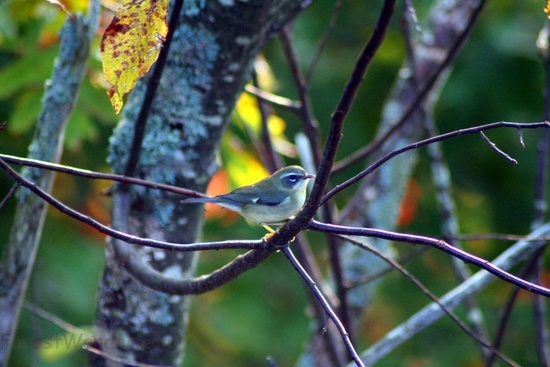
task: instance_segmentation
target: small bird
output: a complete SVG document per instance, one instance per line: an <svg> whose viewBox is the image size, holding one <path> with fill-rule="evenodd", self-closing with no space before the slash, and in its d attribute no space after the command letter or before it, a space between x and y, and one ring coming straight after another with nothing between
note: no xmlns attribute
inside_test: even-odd
<svg viewBox="0 0 550 367"><path fill-rule="evenodd" d="M279 223L289 218L297 213L305 203L306 196L307 180L316 177L309 174L300 166L293 165L280 169L268 177L254 184L236 189L226 194L213 197L191 198L181 201L185 203L213 203L239 213L248 220L262 225L271 232L275 232L267 226L267 223Z"/></svg>

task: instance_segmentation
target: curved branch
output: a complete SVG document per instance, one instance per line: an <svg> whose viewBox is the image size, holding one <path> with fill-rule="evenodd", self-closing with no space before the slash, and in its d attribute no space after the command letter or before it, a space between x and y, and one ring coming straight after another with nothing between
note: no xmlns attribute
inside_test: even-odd
<svg viewBox="0 0 550 367"><path fill-rule="evenodd" d="M6 162L22 166L26 166L40 168L87 178L107 180L124 183L131 184L162 190L173 193L195 197L204 197L205 194L196 191L165 184L153 182L137 178L129 177L121 175L98 172L42 161L2 154L0 154L0 158Z"/></svg>
<svg viewBox="0 0 550 367"><path fill-rule="evenodd" d="M463 135L477 133L486 130L501 128L527 129L546 128L550 128L550 122L546 121L533 123L517 123L501 121L494 123L458 130L429 138L403 147L392 151L381 158L372 164L367 168L358 174L346 181L334 187L334 188L324 195L321 202L322 205L339 192L357 182L380 167L384 163L398 155L430 144Z"/></svg>
<svg viewBox="0 0 550 367"><path fill-rule="evenodd" d="M344 122L350 110L363 79L363 77L375 54L382 42L394 10L395 0L385 0L373 34L365 46L348 81L338 104L332 116L327 139L321 162L311 194L305 205L304 209L280 231L281 235L288 236L294 236L301 229L305 228L307 224L315 214L322 203L323 195L327 187L341 137Z"/></svg>
<svg viewBox="0 0 550 367"><path fill-rule="evenodd" d="M402 343L408 340L414 335L444 315L438 305L431 303L419 311L403 323L388 333L384 338L373 345L361 354L363 360L367 365L372 365L389 353ZM528 238L531 240L521 240L493 260L493 264L501 269L508 269L524 259L542 246L541 241L537 241L537 239L550 233L550 224L546 224L529 234ZM442 297L440 299L441 303L451 309L455 307L462 302L468 297L478 292L496 279L488 271L479 271Z"/></svg>
<svg viewBox="0 0 550 367"><path fill-rule="evenodd" d="M492 263L453 246L442 240L429 237L411 234L406 234L370 228L363 228L349 227L323 223L313 220L310 225L309 229L330 233L348 235L379 238L392 241L431 246L464 261L475 265L504 280L530 292L550 297L550 289L540 286L524 280L507 272L497 265L497 259ZM519 256L523 259L543 244L537 244L534 238L530 236L527 240L519 242L524 245L519 250L514 247L509 249L499 256L499 258L512 255L509 251L514 251L513 256ZM550 223L540 229L535 232L550 231Z"/></svg>
<svg viewBox="0 0 550 367"><path fill-rule="evenodd" d="M172 294L198 294L205 293L233 280L246 271L258 265L283 245L276 241L271 241L268 247L265 242L259 240L253 241L228 241L187 244L176 244L133 236L123 232L112 229L85 215L63 204L32 183L26 180L11 168L4 160L0 158L0 168L4 169L18 184L27 188L51 205L63 213L68 215L91 226L99 231L112 237L115 254L118 260L131 275L150 288ZM183 252L205 250L214 250L236 248L256 249L238 257L230 263L208 275L201 276L193 279L179 279L165 276L144 263L127 243L173 251ZM126 198L127 194L120 193L114 197L114 201L122 195ZM113 223L117 216L113 214ZM122 205L114 205L116 209Z"/></svg>
<svg viewBox="0 0 550 367"><path fill-rule="evenodd" d="M0 157L0 168L7 172L12 178L22 186L26 187L49 204L57 209L61 212L92 227L102 233L125 242L141 246L145 246L172 251L183 252L210 250L233 249L258 249L263 247L264 243L260 240L224 241L183 244L178 244L133 236L121 231L115 230L65 205L31 182L24 178L14 170Z"/></svg>
<svg viewBox="0 0 550 367"><path fill-rule="evenodd" d="M298 261L288 246L287 246L282 249L282 251L295 269L303 279L311 290L329 317L333 322L339 331L345 344L351 359L355 362L357 366L364 366L351 341L348 333L327 301L313 280Z"/></svg>
<svg viewBox="0 0 550 367"><path fill-rule="evenodd" d="M128 159L124 169L124 175L130 177L134 176L139 162L147 121L161 78L168 56L173 37L180 20L180 14L184 4L184 0L175 0L173 8L171 11L166 38L155 63L150 77L147 82L147 86L143 98L140 110L134 126L134 134ZM122 186L122 191L126 186Z"/></svg>
<svg viewBox="0 0 550 367"><path fill-rule="evenodd" d="M371 252L386 262L391 269L395 269L412 282L423 293L441 308L441 309L462 331L485 347L492 351L494 354L510 365L518 367L520 366L506 356L499 352L498 348L493 346L483 335L477 335L476 330L472 330L464 323L460 319L455 313L444 305L424 284L397 261L388 256L384 255L380 250L368 243L359 241L348 236L340 235L333 235Z"/></svg>
<svg viewBox="0 0 550 367"><path fill-rule="evenodd" d="M334 165L334 171L338 172L343 170L347 167L363 159L378 149L385 141L405 124L422 103L439 79L441 75L449 66L460 50L467 37L470 33L486 2L485 0L479 2L472 14L466 26L448 51L444 59L437 67L434 72L418 92L397 122L389 129L382 134L376 137L369 145L347 157Z"/></svg>

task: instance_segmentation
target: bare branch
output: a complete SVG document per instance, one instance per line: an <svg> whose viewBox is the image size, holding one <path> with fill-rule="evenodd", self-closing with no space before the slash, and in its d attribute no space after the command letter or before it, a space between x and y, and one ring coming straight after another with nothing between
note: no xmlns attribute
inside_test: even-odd
<svg viewBox="0 0 550 367"><path fill-rule="evenodd" d="M370 228L357 228L323 223L313 220L310 225L309 229L330 233L348 235L371 237L384 239L397 242L401 242L422 245L427 245L447 253L468 263L473 264L506 281L530 292L550 297L550 289L540 286L524 280L507 272L497 265L497 260L492 263L455 247L442 240L429 237L411 234L406 234ZM523 259L538 248L536 242L533 243L529 236L529 240L521 241L523 251L515 254ZM500 257L512 250L508 249ZM550 228L550 224L542 228ZM535 231L538 234L542 229ZM526 249L523 248L530 246Z"/></svg>
<svg viewBox="0 0 550 367"><path fill-rule="evenodd" d="M495 145L497 144L492 143L488 138L483 132L484 131L480 131L479 133L482 138L489 146L492 149L511 163L516 164L518 164L517 160L516 160L501 150Z"/></svg>
<svg viewBox="0 0 550 367"><path fill-rule="evenodd" d="M10 189L6 195L0 202L0 211L5 204L15 193L17 189L20 185L20 183L16 182Z"/></svg>
<svg viewBox="0 0 550 367"><path fill-rule="evenodd" d="M313 280L297 260L288 246L282 249L282 251L295 269L299 273L322 306L327 314L339 330L347 348L351 359L354 361L357 366L364 366L351 341L348 333L330 306Z"/></svg>
<svg viewBox="0 0 550 367"><path fill-rule="evenodd" d="M289 30L286 28L279 32L279 38L288 62L299 96L302 106L299 112L302 121L305 134L308 138L312 151L315 164L318 167L321 163L321 153L319 141L319 136L318 123L313 114L313 110L307 89L307 83L300 71L296 53L292 44ZM347 298L347 290L344 285L341 258L337 241L332 237L328 237L329 248L330 254L329 258L340 304L338 311L342 322L345 328L351 331L351 327ZM322 217L325 222L333 223L332 207L325 206L322 211Z"/></svg>
<svg viewBox="0 0 550 367"><path fill-rule="evenodd" d="M287 98L276 95L258 88L252 85L247 84L245 87L245 91L261 99L274 105L295 111L301 109L301 102L292 100Z"/></svg>
<svg viewBox="0 0 550 367"><path fill-rule="evenodd" d="M235 248L250 249L256 249L264 247L263 242L259 240L228 241L182 244L177 244L138 237L119 231L113 229L65 205L46 192L24 178L8 166L4 160L0 157L0 168L4 170L22 186L26 187L49 204L65 214L94 228L100 232L110 236L135 245L145 246L172 251L179 251L184 252L206 250L215 250Z"/></svg>
<svg viewBox="0 0 550 367"><path fill-rule="evenodd" d="M134 176L138 167L147 122L164 69L168 56L174 34L180 21L180 14L185 0L175 0L169 16L168 27L168 31L159 54L147 83L140 110L134 125L134 134L128 158L124 168L124 175L130 177Z"/></svg>
<svg viewBox="0 0 550 367"><path fill-rule="evenodd" d="M203 197L207 195L199 192L161 183L157 183L141 179L121 175L96 172L78 168L42 161L32 159L22 158L10 155L0 154L0 158L6 162L23 166L35 167L82 177L94 179L100 179L152 188L187 196L198 197Z"/></svg>
<svg viewBox="0 0 550 367"><path fill-rule="evenodd" d="M314 72L326 45L328 41L330 35L335 25L337 17L344 2L343 0L336 0L334 6L331 17L325 29L317 47L314 56L313 56L305 76L305 80L306 84L310 83L312 76Z"/></svg>
<svg viewBox="0 0 550 367"><path fill-rule="evenodd" d="M505 122L504 121L463 129L462 129L432 137L403 147L392 151L381 158L372 164L367 168L358 174L343 183L336 186L331 190L325 194L321 201L321 206L336 194L360 180L378 168L384 163L396 156L406 152L412 150L437 142L463 135L477 133L484 130L488 130L498 128L521 128L526 129L549 128L550 124L548 121L532 123L521 123Z"/></svg>
<svg viewBox="0 0 550 367"><path fill-rule="evenodd" d="M374 254L388 263L391 268L396 269L400 272L416 286L429 298L441 308L443 312L449 316L458 326L463 331L472 338L501 358L504 361L510 365L519 367L519 365L505 356L492 346L490 342L485 339L483 335L478 335L475 330L470 330L467 325L462 322L451 310L441 303L439 299L419 280L399 263L391 258L385 255L375 247L366 242L362 242L348 236L336 235L339 237Z"/></svg>
<svg viewBox="0 0 550 367"><path fill-rule="evenodd" d="M443 316L443 312L438 305L432 303L425 307L403 323L385 335L383 339L370 347L366 351L361 354L363 360L367 365L371 365L389 353L399 345ZM439 299L448 308L452 309L462 302L465 298L480 291L496 278L486 271L479 271L457 287ZM524 259L542 246L539 242L527 240L522 240L515 244L493 260L493 265L504 270L508 269ZM550 233L550 224L545 224L530 234L528 238L535 238Z"/></svg>
<svg viewBox="0 0 550 367"><path fill-rule="evenodd" d="M261 131L260 135L263 149L258 149L259 155L271 174L283 166L282 161L279 155L277 155L274 148L269 130L268 121L270 114L268 107L263 99L256 97L261 120ZM252 80L254 87L259 88L257 73L253 71L252 76Z"/></svg>
<svg viewBox="0 0 550 367"><path fill-rule="evenodd" d="M297 89L301 106L300 110L298 111L303 125L304 132L310 141L315 163L318 167L320 163L321 157L319 138L318 123L313 114L313 110L307 89L307 83L300 71L299 65L296 53L292 43L289 29L286 27L279 32L279 38L295 84Z"/></svg>
<svg viewBox="0 0 550 367"><path fill-rule="evenodd" d="M512 315L512 311L516 303L520 288L514 288L509 294L499 317L499 324L495 334L493 344L495 348L500 349L504 339L506 330ZM540 248L530 260L524 265L520 275L524 279L534 272L536 272L536 264L540 256L540 252L544 250L544 248ZM493 350L486 362L487 367L494 366L496 356Z"/></svg>
<svg viewBox="0 0 550 367"><path fill-rule="evenodd" d="M91 338L92 334L88 331L77 327L67 322L37 306L26 301L23 306L23 307L33 314L54 325L65 331L72 333L79 333L83 335L87 338Z"/></svg>
<svg viewBox="0 0 550 367"><path fill-rule="evenodd" d="M486 2L485 0L479 2L472 14L466 26L447 53L444 60L441 62L433 73L422 86L403 114L393 126L382 134L376 137L369 145L344 159L334 165L334 171L338 172L355 163L363 159L367 156L376 151L384 142L404 125L422 103L421 103L428 95L443 72L447 69L458 53L462 45L470 33Z"/></svg>
<svg viewBox="0 0 550 367"><path fill-rule="evenodd" d="M289 222L284 228L291 230L297 227L305 227L316 212L323 200L323 194L327 186L330 176L338 147L340 141L344 122L355 99L356 95L363 80L363 77L375 54L384 39L385 33L394 10L395 0L385 0L373 34L361 53L354 69L345 87L344 91L336 108L332 116L328 135L322 159L311 194L302 212L297 215L295 219Z"/></svg>

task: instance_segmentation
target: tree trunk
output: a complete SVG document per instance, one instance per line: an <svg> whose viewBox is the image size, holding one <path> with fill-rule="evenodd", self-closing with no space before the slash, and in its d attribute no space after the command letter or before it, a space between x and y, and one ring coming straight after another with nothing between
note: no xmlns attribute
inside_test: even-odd
<svg viewBox="0 0 550 367"><path fill-rule="evenodd" d="M236 100L249 76L253 61L264 42L282 26L300 12L306 4L299 1L254 1L250 2L209 2L205 5L186 2L173 38L167 62L148 119L137 171L137 176L153 181L172 184L203 192L212 174L217 170L216 155L219 143ZM148 288L126 272L116 255L111 242L106 253L106 265L99 287L95 336L99 347L107 354L107 358L92 357L92 365L119 365L111 356L124 360L163 365L179 365L183 359L189 296L171 295ZM132 188L127 192L118 187L113 192L113 227L137 236L180 243L190 243L196 241L202 222L202 213L196 208L180 205L181 197L148 189ZM111 140L110 161L115 172L123 173L134 134L134 124L141 106L148 78L144 78L132 93L123 112L123 117ZM167 277L188 278L193 274L197 256L192 253L174 253L133 246L132 251L144 265Z"/></svg>
<svg viewBox="0 0 550 367"><path fill-rule="evenodd" d="M89 45L96 32L99 15L99 1L90 1L88 16L79 15L67 19L60 33L61 42L59 52L51 78L46 84L42 107L29 151L28 158L57 163L60 161L64 140L65 128L76 103L78 94L85 71L89 54ZM0 366L7 366L30 276L32 272L47 210L47 205L42 199L23 188L19 188L17 195L17 207L8 242L4 250L0 272ZM22 172L24 177L46 192L50 192L55 178L54 173L36 168L26 167Z"/></svg>

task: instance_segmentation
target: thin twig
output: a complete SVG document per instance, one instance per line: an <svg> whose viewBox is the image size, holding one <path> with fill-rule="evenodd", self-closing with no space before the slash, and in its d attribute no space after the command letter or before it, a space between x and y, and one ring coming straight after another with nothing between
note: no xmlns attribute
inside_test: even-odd
<svg viewBox="0 0 550 367"><path fill-rule="evenodd" d="M470 241L477 241L481 240L492 239L510 241L528 240L533 242L540 241L550 241L550 236L530 237L529 239L523 235L506 234L494 233L483 233L479 234L471 234L467 235L463 234L457 234L452 236L452 239Z"/></svg>
<svg viewBox="0 0 550 367"><path fill-rule="evenodd" d="M365 276L355 281L351 284L345 284L349 289L363 285L369 283L378 279L388 274L397 268L390 265L388 265L376 272ZM428 247L420 247L422 248L417 248L395 260L398 264L403 265L413 260L431 249Z"/></svg>
<svg viewBox="0 0 550 367"><path fill-rule="evenodd" d="M327 43L330 35L335 26L338 15L341 9L343 4L343 0L336 0L332 12L331 17L327 25L324 30L323 34L316 49L316 51L312 59L308 68L304 79L305 79L306 84L310 84L311 79L314 72Z"/></svg>
<svg viewBox="0 0 550 367"><path fill-rule="evenodd" d="M513 309L516 304L517 298L519 294L520 288L513 288L509 294L499 317L499 323L494 337L493 344L495 348L500 349L506 334L506 329L509 323ZM540 253L543 249L539 249L531 259L524 265L519 277L528 277L534 270L535 265L538 260ZM495 357L496 357L493 350L486 362L486 366L490 367L495 364Z"/></svg>
<svg viewBox="0 0 550 367"><path fill-rule="evenodd" d="M442 310L435 303L430 303L384 336L381 340L369 347L361 355L366 364L372 365L388 354L398 346L403 343L410 340L414 335L433 323L444 315ZM479 270L474 275L439 298L441 302L449 308L457 307L465 298L479 292L486 287L496 279L492 274L484 270ZM494 265L502 269L509 269L511 268L536 251L543 245L539 242L534 244L528 241L519 241L504 251L492 261ZM538 237L550 233L550 223L546 223L532 232L529 237Z"/></svg>
<svg viewBox="0 0 550 367"><path fill-rule="evenodd" d="M294 111L301 109L301 102L292 100L284 97L279 96L258 88L252 85L247 84L245 87L245 91L257 97L258 98L270 103L273 105L285 108Z"/></svg>
<svg viewBox="0 0 550 367"><path fill-rule="evenodd" d="M22 166L26 166L40 168L87 178L106 180L142 186L174 193L181 195L196 197L205 197L206 195L196 191L165 184L153 182L141 179L121 175L98 172L47 162L13 156L10 155L0 154L0 159L4 160L5 162Z"/></svg>
<svg viewBox="0 0 550 367"><path fill-rule="evenodd" d="M335 295L330 286L323 282L323 278L315 260L315 258L309 246L305 241L303 231L296 236L296 244L292 244L296 252L297 259L301 263L305 270L321 288L321 291L333 307L337 307L340 303L339 299ZM341 344L337 342L340 337L335 333L339 332L333 328L325 328L320 337L322 343L323 352L334 365L338 365L343 349ZM311 302L318 325L326 325L327 319L326 315L321 304L311 292L309 294L311 298Z"/></svg>
<svg viewBox="0 0 550 367"><path fill-rule="evenodd" d="M83 329L77 327L61 319L55 315L35 305L25 301L23 307L33 314L67 332L74 333L79 333L84 336L85 339L88 339L92 337L92 333Z"/></svg>
<svg viewBox="0 0 550 367"><path fill-rule="evenodd" d="M496 145L497 144L492 143L489 139L483 132L484 131L480 131L479 133L482 138L489 146L492 149L511 163L516 164L518 164L517 160L516 160L506 153L499 149Z"/></svg>
<svg viewBox="0 0 550 367"><path fill-rule="evenodd" d="M403 114L392 127L374 139L369 145L338 162L334 166L334 173L339 172L351 165L362 160L374 152L391 136L403 126L422 103L442 74L450 65L458 53L462 45L470 33L486 2L482 0L473 12L466 26L446 55L444 59L422 87L408 106Z"/></svg>
<svg viewBox="0 0 550 367"><path fill-rule="evenodd" d="M33 314L69 333L75 334L79 334L80 336L76 342L80 340L87 341L93 340L93 334L86 330L77 327L61 319L55 315L33 304L26 302L23 307ZM161 367L163 366L141 363L118 357L117 357L86 344L83 344L82 349L101 356L109 360L122 363L126 365L130 365L138 367Z"/></svg>
<svg viewBox="0 0 550 367"><path fill-rule="evenodd" d="M284 27L279 33L279 38L288 62L299 96L302 106L300 110L300 116L303 123L304 131L309 140L313 155L315 165L319 166L321 162L321 151L319 143L319 134L318 123L314 117L313 110L307 89L307 83L301 74L296 53L292 44L289 29ZM337 292L340 303L338 313L343 324L346 329L352 330L347 299L347 290L344 285L344 281L342 265L338 243L333 237L329 237L328 240L330 256L329 257L334 278ZM330 206L325 206L322 211L322 217L325 222L332 223L333 219L332 211Z"/></svg>
<svg viewBox="0 0 550 367"><path fill-rule="evenodd" d="M0 210L1 210L7 201L13 196L17 189L21 184L17 182L10 188L10 189L4 198L0 202Z"/></svg>
<svg viewBox="0 0 550 367"><path fill-rule="evenodd" d="M442 148L440 143L435 143L428 146L427 150L430 158L432 178L436 189L435 195L441 216L441 223L443 239L447 240L451 238L454 234L459 232L459 222L457 216L457 211L451 193L451 174L448 166L444 159ZM465 299L465 305L467 309L468 320L472 326L473 331L483 340L489 340L484 321L483 313L474 296L470 296ZM452 264L455 275L459 282L463 282L472 275L466 264L453 257ZM431 114L426 113L425 127L430 137L437 135L437 130ZM480 349L483 360L487 360L492 350L494 349L488 348L481 342ZM458 242L453 244L463 250L462 243Z"/></svg>
<svg viewBox="0 0 550 367"><path fill-rule="evenodd" d="M142 103L134 126L134 134L127 162L124 171L124 175L130 177L135 176L138 165L148 117L155 98L155 97L167 59L173 37L180 19L180 14L185 0L175 0L173 6L168 24L168 30L165 40L154 65L153 70L148 80ZM125 185L122 185L121 189L125 189Z"/></svg>
<svg viewBox="0 0 550 367"><path fill-rule="evenodd" d="M313 280L297 260L288 246L282 249L282 251L295 269L304 280L317 299L321 304L329 317L333 322L339 331L346 346L351 359L355 362L357 366L364 366L351 341L348 333L330 306Z"/></svg>
<svg viewBox="0 0 550 367"><path fill-rule="evenodd" d="M137 367L171 367L166 365L150 364L127 359L107 353L101 350L90 345L84 345L82 348L89 352L102 357L113 362L117 365Z"/></svg>
<svg viewBox="0 0 550 367"><path fill-rule="evenodd" d="M510 365L519 367L519 365L501 353L495 348L491 344L486 338L477 334L475 330L470 330L467 325L460 320L449 308L442 304L438 298L419 280L399 263L391 258L385 255L375 247L366 242L362 242L347 236L337 235L339 237L349 242L374 254L389 264L389 266L399 271L425 294L429 298L440 307L447 316L456 323L459 328L472 338L491 351L504 361Z"/></svg>
<svg viewBox="0 0 550 367"><path fill-rule="evenodd" d="M209 242L186 244L177 244L155 240L142 238L127 234L113 229L65 205L46 192L24 178L10 167L1 157L0 160L0 168L7 172L15 181L33 192L49 204L63 213L94 228L100 232L123 241L137 245L150 247L172 251L180 251L184 252L189 251L216 250L224 248L258 249L264 246L262 241L258 240L229 241Z"/></svg>
<svg viewBox="0 0 550 367"><path fill-rule="evenodd" d="M346 181L336 186L331 190L325 194L321 201L321 205L331 198L336 194L360 180L378 168L384 163L396 156L406 152L412 150L437 142L463 135L477 133L484 130L488 130L498 128L521 128L525 129L548 128L550 127L550 122L547 121L534 123L521 123L505 122L504 121L458 130L433 137L414 143L392 151L381 158L372 164L367 168L358 174Z"/></svg>
<svg viewBox="0 0 550 367"><path fill-rule="evenodd" d="M542 295L546 297L550 297L550 289L528 282L501 269L490 262L455 247L442 240L429 237L411 234L406 234L378 229L370 228L363 228L343 226L323 223L313 220L310 224L309 229L336 234L379 238L391 241L408 243L420 245L428 245L451 255L466 262L477 266L509 283L513 284L530 292Z"/></svg>
<svg viewBox="0 0 550 367"><path fill-rule="evenodd" d="M373 34L363 49L347 83L337 106L332 116L327 139L321 162L311 194L303 210L282 229L289 232L299 228L304 228L317 211L323 200L323 195L327 187L342 134L343 125L354 102L365 73L376 52L381 45L393 14L396 0L385 0Z"/></svg>
<svg viewBox="0 0 550 367"><path fill-rule="evenodd" d="M259 153L264 152L260 156L264 158L263 160L266 166L271 173L282 167L282 162L279 156L275 153L268 124L270 112L266 103L263 99L256 97L261 119L261 133L260 135L263 149L261 149ZM252 79L254 86L259 89L258 79L256 72L252 72Z"/></svg>
<svg viewBox="0 0 550 367"><path fill-rule="evenodd" d="M313 109L309 95L308 88L308 80L302 76L299 65L296 53L292 44L289 30L286 28L279 32L279 38L298 92L300 104L300 109L297 111L303 125L305 133L303 136L307 138L312 164L316 167L320 166L321 156L321 148L319 142L319 134L318 123L313 114ZM345 329L351 331L349 314L347 304L347 298L346 289L343 284L341 263L337 245L333 237L328 237L327 240L330 253L329 257L334 278L338 297L337 302L332 304L337 308L337 312ZM338 349L332 334L333 330L329 328L323 334L322 338L326 345L326 353L334 364L338 364ZM314 302L316 314L319 319L318 323L322 326L324 314L321 310L322 306L319 302ZM326 206L322 211L323 219L327 222L333 222L330 207ZM311 252L307 244L303 244L302 249L305 254ZM308 257L304 260L311 260ZM314 279L321 279L318 276ZM352 340L351 334L349 339Z"/></svg>
<svg viewBox="0 0 550 367"><path fill-rule="evenodd" d="M301 106L299 112L303 125L303 129L310 142L313 151L314 161L317 166L320 164L321 156L319 141L318 123L314 117L312 107L307 89L307 84L300 71L299 65L296 53L292 44L290 32L287 26L279 32L279 39L281 44L293 78L297 89Z"/></svg>

